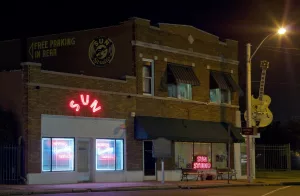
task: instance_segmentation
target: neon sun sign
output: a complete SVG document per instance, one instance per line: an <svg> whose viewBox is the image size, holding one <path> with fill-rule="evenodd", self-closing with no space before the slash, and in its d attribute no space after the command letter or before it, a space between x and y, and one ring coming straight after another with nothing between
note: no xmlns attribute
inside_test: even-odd
<svg viewBox="0 0 300 196"><path fill-rule="evenodd" d="M80 95L81 105L85 106L89 106L92 110L93 114L94 113L98 111L101 110L102 107L99 104L98 106L99 101L95 99L90 105L90 95L84 95L82 94ZM74 102L76 101L72 100L69 103L69 107L73 109L77 112L79 112L81 107L80 108L80 104Z"/></svg>

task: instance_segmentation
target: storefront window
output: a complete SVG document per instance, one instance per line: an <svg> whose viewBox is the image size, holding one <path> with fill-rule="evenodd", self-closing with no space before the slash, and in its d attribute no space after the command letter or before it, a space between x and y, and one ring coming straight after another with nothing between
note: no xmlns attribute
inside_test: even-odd
<svg viewBox="0 0 300 196"><path fill-rule="evenodd" d="M55 171L73 171L74 169L74 138L42 138L42 171L46 172Z"/></svg>
<svg viewBox="0 0 300 196"><path fill-rule="evenodd" d="M208 158L208 162L211 162L211 144L209 143L201 143L183 142L176 142L175 145L175 161L178 168L187 168L192 167L193 159L194 158L197 156L204 156Z"/></svg>
<svg viewBox="0 0 300 196"><path fill-rule="evenodd" d="M124 165L123 161L124 157L124 153L123 140L107 139L96 139L96 170L122 170L124 169Z"/></svg>
<svg viewBox="0 0 300 196"><path fill-rule="evenodd" d="M226 143L213 143L212 146L212 158L213 166L219 168L226 168L227 166L227 147Z"/></svg>
<svg viewBox="0 0 300 196"><path fill-rule="evenodd" d="M199 156L207 158L206 162L210 163L212 168L223 168L227 167L227 145L224 143L205 143L179 142L175 142L175 162L177 167L180 168L187 168L192 167L192 164L195 158L195 157Z"/></svg>
<svg viewBox="0 0 300 196"><path fill-rule="evenodd" d="M242 176L247 175L247 156L246 143L241 143L241 174Z"/></svg>

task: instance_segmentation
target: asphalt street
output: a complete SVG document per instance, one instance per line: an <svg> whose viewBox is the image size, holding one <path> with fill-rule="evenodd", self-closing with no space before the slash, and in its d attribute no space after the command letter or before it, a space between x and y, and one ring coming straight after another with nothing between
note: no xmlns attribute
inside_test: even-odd
<svg viewBox="0 0 300 196"><path fill-rule="evenodd" d="M258 187L236 187L220 188L198 189L189 189L167 190L158 190L138 191L102 192L74 193L52 194L47 194L35 195L38 196L57 196L61 195L66 196L161 196L159 195L165 196L169 195L176 196L280 196L299 195L300 190L300 186L262 186Z"/></svg>

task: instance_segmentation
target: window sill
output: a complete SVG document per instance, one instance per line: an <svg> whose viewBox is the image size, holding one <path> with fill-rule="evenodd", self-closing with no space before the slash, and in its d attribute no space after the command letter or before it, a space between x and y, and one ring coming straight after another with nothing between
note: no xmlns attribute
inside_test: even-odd
<svg viewBox="0 0 300 196"><path fill-rule="evenodd" d="M191 99L185 99L174 97L168 97L166 98L179 100L188 101L194 101Z"/></svg>
<svg viewBox="0 0 300 196"><path fill-rule="evenodd" d="M126 170L96 170L96 172L103 173L107 172L108 173L115 172L113 173L119 172L123 172Z"/></svg>
<svg viewBox="0 0 300 196"><path fill-rule="evenodd" d="M207 103L210 105L214 105L225 106L234 106L230 103L222 103L212 102Z"/></svg>
<svg viewBox="0 0 300 196"><path fill-rule="evenodd" d="M150 96L155 96L153 94L147 93L143 93L143 95Z"/></svg>

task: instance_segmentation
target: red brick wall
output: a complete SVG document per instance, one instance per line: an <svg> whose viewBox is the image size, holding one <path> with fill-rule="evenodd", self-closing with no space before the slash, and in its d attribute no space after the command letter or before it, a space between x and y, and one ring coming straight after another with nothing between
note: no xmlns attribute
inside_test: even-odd
<svg viewBox="0 0 300 196"><path fill-rule="evenodd" d="M128 64L133 67L136 77L129 77L125 80L121 81L103 79L99 78L76 75L58 73L41 70L40 66L25 66L25 79L28 78L29 85L27 89L28 101L28 116L27 120L28 134L28 172L33 173L41 171L40 145L41 135L41 114L66 115L72 116L75 115L68 107L67 101L82 92L89 92L93 97L97 97L101 102L103 108L97 117L104 118L116 118L127 119L126 123L127 129L126 139L127 143L127 170L143 170L143 162L142 141L134 140L134 130L133 119L130 112L134 112L138 115L155 116L169 118L176 118L220 122L226 122L235 123L235 113L238 108L238 95L235 93L232 100L232 105L223 105L209 104L209 71L207 65L212 69L230 72L232 69L234 78L237 82L238 74L238 66L233 64L225 63L178 54L140 47L131 47L127 49L135 51L131 57L132 61ZM189 27L176 29L167 25L162 27L167 31L158 30L149 26L149 21L141 20L136 20L133 28L137 30L132 36L137 40L169 46L186 50L191 47L197 52L207 53L211 55L218 55L222 52L226 57L236 59L237 44L234 41L226 40L227 46L220 46L216 37ZM170 62L182 64L189 66L195 64L194 70L202 85L193 88L193 101L189 101L167 98L167 91L161 88L160 83L167 65L165 58ZM142 95L142 58L154 59L154 55L158 59L154 61L155 71L155 97ZM192 47L188 42L184 31L190 31L196 39L195 43ZM165 161L166 169L170 169L174 168L175 159L169 159ZM80 116L91 116L90 111L81 111ZM120 62L117 66L124 66ZM210 41L210 43L204 43L206 41ZM178 35L173 34L176 31ZM223 50L228 51L226 54ZM124 62L127 67L129 65ZM39 89L35 88L39 85Z"/></svg>
<svg viewBox="0 0 300 196"><path fill-rule="evenodd" d="M132 112L136 112L136 115L140 115L159 116L169 118L174 118L193 119L211 121L219 121L234 122L236 108L232 107L222 107L215 105L207 105L196 102L186 102L178 100L163 98L138 95L134 95L135 91L133 87L136 85L134 78L130 78L125 82L114 82L96 79L84 79L84 83L80 82L80 77L57 75L53 73L41 72L40 66L29 66L28 73L30 83L27 90L28 96L28 166L28 172L32 173L41 171L40 147L41 131L41 114L64 115L72 116L75 115L68 107L68 100L82 92L89 92L91 96L98 98L101 102L103 109L97 117L104 118L116 118L127 119L126 123L127 127L127 134L126 138L127 142L127 170L142 170L143 166L143 161L142 142L134 140L133 118L130 116ZM166 169L170 169L174 167L174 160L166 160ZM92 116L91 111L82 111L81 116ZM110 92L100 90L107 88L106 85L111 85ZM39 85L39 89L35 88Z"/></svg>

